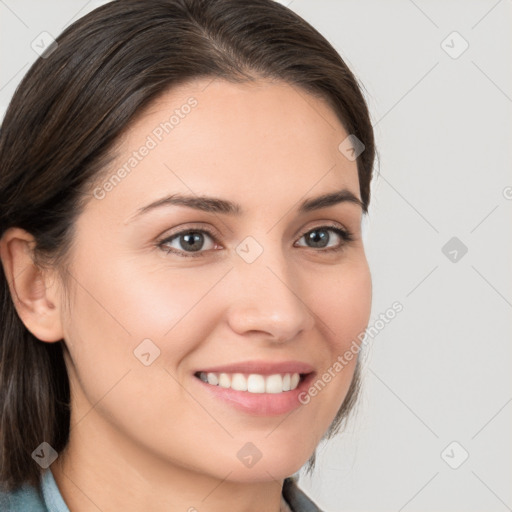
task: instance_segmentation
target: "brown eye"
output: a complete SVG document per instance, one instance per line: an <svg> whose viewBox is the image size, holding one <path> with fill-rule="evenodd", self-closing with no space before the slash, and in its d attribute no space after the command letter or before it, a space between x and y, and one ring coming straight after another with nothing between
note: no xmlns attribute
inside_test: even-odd
<svg viewBox="0 0 512 512"><path fill-rule="evenodd" d="M208 230L190 229L189 230L185 230L166 238L157 245L168 253L172 252L186 257L189 256L198 256L202 255L203 249L207 250L215 248L215 238ZM199 253L197 254L185 254L187 253Z"/></svg>

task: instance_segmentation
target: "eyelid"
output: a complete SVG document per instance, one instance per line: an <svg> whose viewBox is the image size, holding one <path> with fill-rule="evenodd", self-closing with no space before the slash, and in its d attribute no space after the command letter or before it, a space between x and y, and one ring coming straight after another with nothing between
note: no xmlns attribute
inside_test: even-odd
<svg viewBox="0 0 512 512"><path fill-rule="evenodd" d="M217 243L221 235L219 231L211 226L205 227L203 223L199 222L185 223L185 227L180 228L180 226L171 229L171 231L166 231L156 239L161 242L185 232L196 230L201 231L205 231L214 238ZM350 234L352 231L337 221L329 220L317 220L313 226L306 228L301 228L295 232L294 237L300 238L309 232L315 229L330 227L338 228Z"/></svg>
<svg viewBox="0 0 512 512"><path fill-rule="evenodd" d="M346 227L338 221L330 220L324 220L320 219L313 221L312 220L313 224L306 228L302 228L296 232L295 236L300 238L309 232L316 229L323 228L336 228L349 233L352 231Z"/></svg>
<svg viewBox="0 0 512 512"><path fill-rule="evenodd" d="M222 237L219 231L211 226L205 227L205 225L201 223L185 223L185 227L181 225L166 231L161 235L157 238L160 242L168 240L168 239L189 231L205 231L217 241L217 237L218 238Z"/></svg>

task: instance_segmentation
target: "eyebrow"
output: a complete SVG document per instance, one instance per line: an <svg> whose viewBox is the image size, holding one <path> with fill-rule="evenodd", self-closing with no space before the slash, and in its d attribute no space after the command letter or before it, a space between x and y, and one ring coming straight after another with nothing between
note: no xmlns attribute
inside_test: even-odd
<svg viewBox="0 0 512 512"><path fill-rule="evenodd" d="M136 212L127 222L130 222L140 215L152 210L162 207L166 207L175 205L187 207L210 213L218 213L238 216L243 214L243 209L240 204L227 200L219 198L207 196L188 196L180 194L173 194L157 200L143 207L139 208ZM366 211L364 203L352 192L345 188L340 190L304 200L298 207L298 212L302 214L316 210L329 207L341 203L351 203L360 206L365 213Z"/></svg>

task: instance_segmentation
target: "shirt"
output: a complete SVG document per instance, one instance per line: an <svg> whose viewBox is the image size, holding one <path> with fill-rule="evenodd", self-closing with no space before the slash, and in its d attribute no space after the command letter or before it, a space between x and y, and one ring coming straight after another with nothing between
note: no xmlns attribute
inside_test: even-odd
<svg viewBox="0 0 512 512"><path fill-rule="evenodd" d="M0 512L70 512L61 494L50 469L48 468L42 472L41 481L41 492L34 487L26 484L11 492L0 492ZM281 497L281 505L280 512L322 512L297 485L297 478L295 475L285 479Z"/></svg>

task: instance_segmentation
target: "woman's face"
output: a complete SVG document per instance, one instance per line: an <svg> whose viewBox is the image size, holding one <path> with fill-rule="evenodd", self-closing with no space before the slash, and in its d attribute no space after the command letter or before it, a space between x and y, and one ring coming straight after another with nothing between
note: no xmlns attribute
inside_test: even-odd
<svg viewBox="0 0 512 512"><path fill-rule="evenodd" d="M357 164L337 148L348 136L332 110L323 101L284 83L261 82L237 85L220 80L202 79L167 92L125 133L106 178L97 183L87 207L77 221L75 244L72 249L70 309L61 308L72 394L72 435L89 436L91 453L120 453L128 461L144 460L238 481L254 481L288 477L305 463L334 418L347 393L354 372L356 357L335 372L334 365L367 326L371 304L371 279L361 237L362 208L353 200L309 204L318 197L343 191L360 199ZM296 385L293 373L310 374L294 390L282 390ZM319 391L312 397L306 391L320 379ZM351 232L353 240L346 240L335 229ZM331 382L322 381L322 375L330 370ZM162 200L172 196L176 202Z"/></svg>

